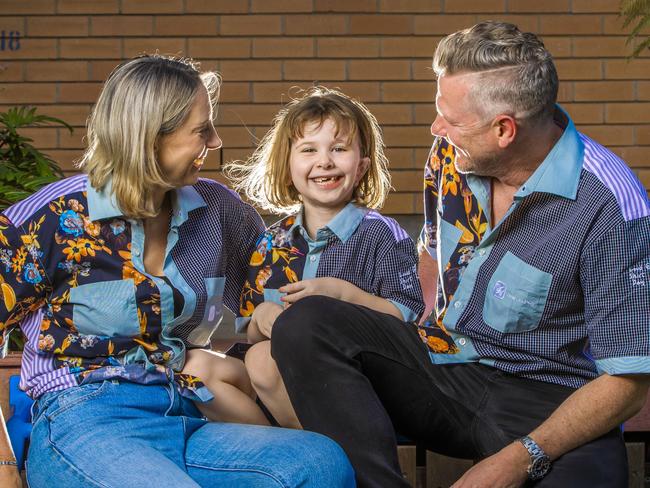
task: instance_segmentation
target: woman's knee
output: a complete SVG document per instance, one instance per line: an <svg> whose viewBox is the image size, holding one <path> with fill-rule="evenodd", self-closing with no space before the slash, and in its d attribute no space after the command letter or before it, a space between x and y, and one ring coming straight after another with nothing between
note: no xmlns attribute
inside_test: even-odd
<svg viewBox="0 0 650 488"><path fill-rule="evenodd" d="M312 484L308 486L323 486L352 487L356 485L355 480L354 471L347 456L341 447L337 443L325 436L310 432L304 432L307 436L304 442L301 446L303 452L299 454L301 459L310 459L312 463L311 469L312 471ZM319 467L315 470L313 466Z"/></svg>

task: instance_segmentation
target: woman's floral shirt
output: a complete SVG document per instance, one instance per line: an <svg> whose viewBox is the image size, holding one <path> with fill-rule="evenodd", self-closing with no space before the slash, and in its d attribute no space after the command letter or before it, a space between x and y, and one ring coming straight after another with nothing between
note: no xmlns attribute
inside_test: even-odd
<svg viewBox="0 0 650 488"><path fill-rule="evenodd" d="M145 384L175 381L182 393L195 399L207 399L211 397L198 378L178 373L183 367L185 346L205 346L220 319L222 302L237 310L248 258L262 226L261 220L255 211L218 183L202 180L194 186L181 188L174 193L172 221L163 271L171 284L181 292L185 301L181 315L174 318L173 290L163 279L146 273L143 263L144 235L142 222L125 219L108 194L92 190L84 174L49 185L28 199L9 208L0 215L0 328L2 344L6 346L8 332L19 325L28 339L23 356L22 385L32 397L81 383L116 378Z"/></svg>

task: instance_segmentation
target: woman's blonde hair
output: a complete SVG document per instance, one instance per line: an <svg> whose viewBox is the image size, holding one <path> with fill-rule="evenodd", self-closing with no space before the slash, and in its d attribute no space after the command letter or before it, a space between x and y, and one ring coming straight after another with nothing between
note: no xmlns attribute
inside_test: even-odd
<svg viewBox="0 0 650 488"><path fill-rule="evenodd" d="M321 126L327 118L335 123L337 133L347 134L350 139L358 138L361 157L368 157L370 161L369 167L354 191L353 202L372 208L378 208L382 206L390 188L390 176L381 133L377 120L363 104L336 90L320 86L315 86L306 91L303 96L290 101L274 118L273 126L264 137L251 158L244 162L236 162L226 165L225 172L236 189L245 194L255 205L275 213L294 213L300 206L300 196L291 180L289 161L292 143L304 135L305 126L315 121Z"/></svg>
<svg viewBox="0 0 650 488"><path fill-rule="evenodd" d="M176 58L155 54L134 58L116 67L106 81L88 122L87 135L87 149L77 166L89 175L90 185L101 192L111 180L113 197L124 215L131 218L146 218L155 216L158 212L153 203L153 188L171 189L157 162L156 147L160 137L175 131L186 121L199 89L205 86L215 115L220 83L219 75L214 72L199 73L197 65L189 59Z"/></svg>

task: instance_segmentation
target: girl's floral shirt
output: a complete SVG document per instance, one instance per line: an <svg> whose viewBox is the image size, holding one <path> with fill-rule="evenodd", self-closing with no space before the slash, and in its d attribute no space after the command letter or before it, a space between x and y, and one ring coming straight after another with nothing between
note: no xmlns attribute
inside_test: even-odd
<svg viewBox="0 0 650 488"><path fill-rule="evenodd" d="M405 321L414 321L422 314L424 307L417 271L417 251L412 240L396 221L375 211L350 203L343 209L324 227L318 230L315 239L310 238L302 222L302 212L285 218L269 227L258 239L256 248L250 257L247 278L242 289L236 325L240 331L247 325L256 307L264 301L272 301L281 305L279 288L284 285L301 280L319 277L335 277L349 282L368 293L387 299L400 310Z"/></svg>
<svg viewBox="0 0 650 488"><path fill-rule="evenodd" d="M262 226L262 221L253 209L220 184L206 180L174 191L171 225L163 270L173 287L182 293L185 302L180 316L174 317L173 289L161 278L147 274L143 264L144 234L142 223L124 217L107 193L97 192L89 186L86 175L79 175L50 185L0 214L0 340L6 351L8 333L18 325L27 338L23 359L21 385L34 399L44 393L84 383L116 378L145 384L175 381L182 393L194 399L208 399L212 397L198 378L182 374L185 346L205 346L220 320L222 302L236 311L248 259Z"/></svg>

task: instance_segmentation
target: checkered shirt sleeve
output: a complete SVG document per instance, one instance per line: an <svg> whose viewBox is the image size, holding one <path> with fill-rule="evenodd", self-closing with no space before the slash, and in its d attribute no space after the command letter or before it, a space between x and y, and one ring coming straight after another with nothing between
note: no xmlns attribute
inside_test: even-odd
<svg viewBox="0 0 650 488"><path fill-rule="evenodd" d="M602 235L585 249L581 262L580 276L585 298L585 316L590 342L590 354L595 361L599 371L612 374L650 373L650 215L618 224Z"/></svg>

